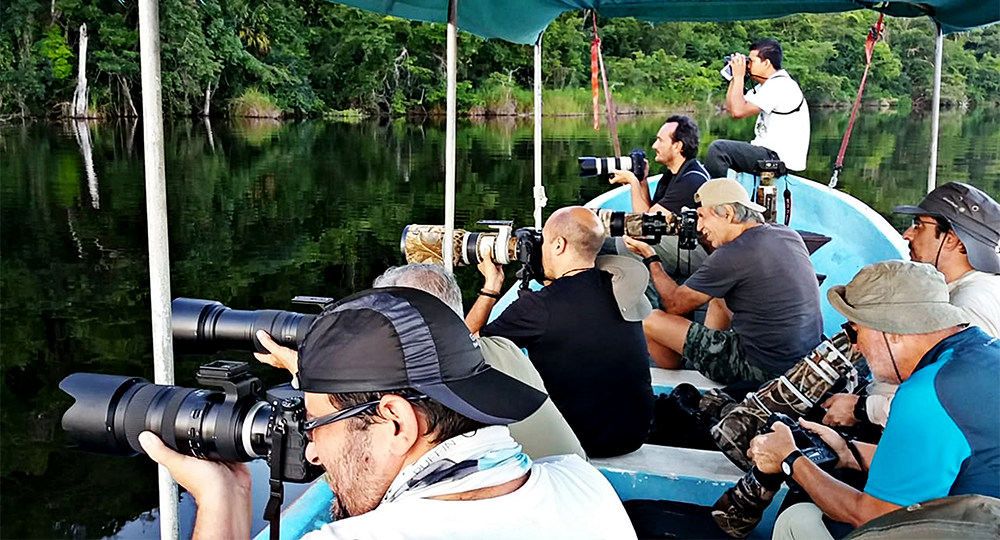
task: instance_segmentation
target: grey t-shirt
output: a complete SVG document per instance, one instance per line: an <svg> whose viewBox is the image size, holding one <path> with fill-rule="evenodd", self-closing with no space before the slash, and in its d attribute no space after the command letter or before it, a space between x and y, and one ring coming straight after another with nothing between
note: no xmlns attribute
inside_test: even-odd
<svg viewBox="0 0 1000 540"><path fill-rule="evenodd" d="M773 374L782 374L820 342L823 328L818 281L806 247L798 233L784 225L764 224L746 230L733 241L716 249L684 284L690 288L717 298L722 298L733 313L732 328L740 338L740 347L747 362Z"/></svg>

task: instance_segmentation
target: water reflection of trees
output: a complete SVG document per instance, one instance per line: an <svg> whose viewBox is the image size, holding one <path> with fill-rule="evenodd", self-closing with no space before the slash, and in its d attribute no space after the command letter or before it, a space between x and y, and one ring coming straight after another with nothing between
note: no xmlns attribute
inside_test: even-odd
<svg viewBox="0 0 1000 540"><path fill-rule="evenodd" d="M155 468L145 459L124 460L69 451L58 424L69 402L56 386L65 375L79 370L152 377L143 176L134 122L89 127L94 176L100 179L98 196L91 195L86 164L74 132L42 124L6 127L0 133L0 168L3 172L0 259L3 339L0 343L0 416L5 434L0 440L4 537L89 537L113 534L123 523L155 505ZM287 300L298 293L340 297L367 286L386 266L402 263L398 250L401 229L405 224L442 222L444 125L429 119L420 123L388 121L353 124L296 121L269 127L263 136L257 126L181 121L168 126L166 147L173 295L214 298L240 309L291 308ZM457 147L457 225L471 229L479 219L513 219L518 226L532 223L532 123L459 123ZM840 185L886 215L893 205L920 200L926 183L928 123L925 117L864 111L855 127ZM593 132L588 118L546 119L542 170L551 209L588 200L609 187L594 178L579 178L576 156L610 154L607 131ZM988 192L1000 194L1000 132L996 112L976 111L966 115L947 114L942 118L939 181L971 179ZM824 183L828 178L848 115L814 110L810 163L805 175ZM703 112L696 115L703 129L703 151L714 138L749 139L753 120L738 122ZM619 128L623 149L648 148L662 117L623 118ZM177 358L178 384L191 385L198 358ZM458 269L459 282L471 300L480 283L474 268ZM272 371L256 370L271 382L282 382ZM231 353L225 356L251 360L248 354Z"/></svg>

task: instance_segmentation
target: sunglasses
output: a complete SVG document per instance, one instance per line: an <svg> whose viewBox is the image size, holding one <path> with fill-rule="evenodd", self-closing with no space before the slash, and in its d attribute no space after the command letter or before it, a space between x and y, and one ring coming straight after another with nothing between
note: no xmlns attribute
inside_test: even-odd
<svg viewBox="0 0 1000 540"><path fill-rule="evenodd" d="M846 322L841 325L841 327L844 331L847 338L852 345L856 345L858 340L858 333L852 322Z"/></svg>
<svg viewBox="0 0 1000 540"><path fill-rule="evenodd" d="M312 431L320 427L331 424L338 421L357 416L377 407L381 401L380 399L363 403L326 415L308 420L302 424L302 429L306 432L311 442L312 438ZM411 402L428 399L428 396L422 394L418 396L404 398Z"/></svg>

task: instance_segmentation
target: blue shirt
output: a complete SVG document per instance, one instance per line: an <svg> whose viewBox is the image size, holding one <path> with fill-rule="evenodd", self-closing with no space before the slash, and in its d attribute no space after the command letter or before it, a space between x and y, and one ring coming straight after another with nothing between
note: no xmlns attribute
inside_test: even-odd
<svg viewBox="0 0 1000 540"><path fill-rule="evenodd" d="M923 357L912 375L900 385L893 401L886 427L873 459L865 492L877 498L903 507L948 495L974 494L1000 497L1000 340L989 336L976 327L971 327L940 342Z"/></svg>

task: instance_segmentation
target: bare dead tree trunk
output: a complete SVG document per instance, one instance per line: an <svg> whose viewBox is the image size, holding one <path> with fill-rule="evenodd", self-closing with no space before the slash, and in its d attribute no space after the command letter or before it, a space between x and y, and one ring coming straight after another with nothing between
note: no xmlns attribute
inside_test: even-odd
<svg viewBox="0 0 1000 540"><path fill-rule="evenodd" d="M88 41L86 23L80 25L79 61L77 86L74 93L72 107L72 114L74 118L85 118L89 116L88 110L87 87L87 82L85 70L86 66L87 42Z"/></svg>
<svg viewBox="0 0 1000 540"><path fill-rule="evenodd" d="M122 91L124 94L126 99L126 103L128 107L129 116L134 117L138 117L138 114L133 102L131 95L130 88L127 83L126 78L122 75L118 75L118 77Z"/></svg>
<svg viewBox="0 0 1000 540"><path fill-rule="evenodd" d="M210 113L210 101L212 94L211 88L213 83L209 82L206 87L205 91L205 95L203 107L202 106L201 116L208 117Z"/></svg>

